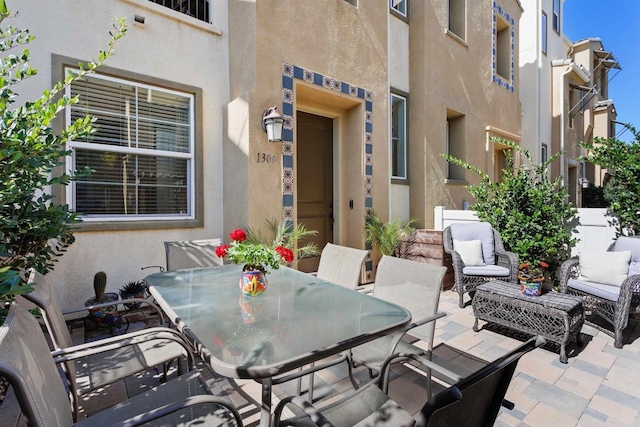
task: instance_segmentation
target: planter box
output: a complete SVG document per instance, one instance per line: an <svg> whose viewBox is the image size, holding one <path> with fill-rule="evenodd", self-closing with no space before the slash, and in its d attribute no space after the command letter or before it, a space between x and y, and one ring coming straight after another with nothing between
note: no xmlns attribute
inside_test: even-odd
<svg viewBox="0 0 640 427"><path fill-rule="evenodd" d="M454 281L454 274L450 255L444 252L443 244L442 231L422 229L416 229L416 242L409 251L408 259L420 262L447 267L447 271L443 279L442 289L445 290L452 288Z"/></svg>

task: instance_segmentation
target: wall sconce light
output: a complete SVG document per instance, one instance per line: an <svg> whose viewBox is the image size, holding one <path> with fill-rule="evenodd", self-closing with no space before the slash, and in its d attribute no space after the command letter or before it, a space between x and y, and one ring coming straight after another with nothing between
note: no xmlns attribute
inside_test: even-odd
<svg viewBox="0 0 640 427"><path fill-rule="evenodd" d="M587 178L580 178L579 180L580 184L583 189L588 189L589 187L589 179Z"/></svg>
<svg viewBox="0 0 640 427"><path fill-rule="evenodd" d="M277 105L269 108L263 112L262 123L261 123L263 131L267 132L268 137L268 141L273 142L278 142L282 141L283 122L284 122L282 115L277 112Z"/></svg>

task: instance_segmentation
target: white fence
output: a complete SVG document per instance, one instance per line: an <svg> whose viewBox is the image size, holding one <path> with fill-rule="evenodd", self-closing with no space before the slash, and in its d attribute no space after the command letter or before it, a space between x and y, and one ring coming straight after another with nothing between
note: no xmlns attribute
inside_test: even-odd
<svg viewBox="0 0 640 427"><path fill-rule="evenodd" d="M577 210L578 212L573 226L574 234L579 240L577 244L572 250L572 256L577 255L580 249L606 250L615 239L615 230L609 223L611 218L606 215L607 210L598 208L582 208ZM453 223L466 222L477 222L479 219L474 211L466 210L448 210L441 206L437 206L434 211L434 230L441 230Z"/></svg>

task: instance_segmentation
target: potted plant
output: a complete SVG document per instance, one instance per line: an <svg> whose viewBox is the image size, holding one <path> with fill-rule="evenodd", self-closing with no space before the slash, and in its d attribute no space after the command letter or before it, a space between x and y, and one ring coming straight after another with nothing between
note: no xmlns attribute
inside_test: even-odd
<svg viewBox="0 0 640 427"><path fill-rule="evenodd" d="M119 300L119 295L114 292L105 292L107 283L107 276L105 272L99 272L95 274L93 284L95 296L85 301L85 306L89 307ZM118 324L120 319L120 315L117 309L117 305L109 305L89 308L89 319L95 324L99 326L108 326L110 327Z"/></svg>
<svg viewBox="0 0 640 427"><path fill-rule="evenodd" d="M273 240L266 238L256 231L251 229L236 229L230 235L231 243L220 245L216 248L216 255L221 258L226 257L236 264L244 264L239 286L246 295L255 296L262 294L267 289L267 282L266 275L271 269L276 270L280 265L293 262L299 256L303 254L312 254L317 251L315 244L311 243L300 247L296 246L299 239L315 233L314 231L307 231L301 224L294 227L288 223L277 224L274 220L266 222L275 235Z"/></svg>
<svg viewBox="0 0 640 427"><path fill-rule="evenodd" d="M147 289L143 280L137 281L130 281L126 283L119 289L119 293L120 297L124 300L134 298L145 299L147 296ZM137 308L141 306L140 301L135 303L124 303L125 307L129 309L133 309Z"/></svg>
<svg viewBox="0 0 640 427"><path fill-rule="evenodd" d="M524 262L519 265L518 278L523 294L529 296L537 296L541 295L542 285L546 278L545 276L546 270L549 266L546 262L542 261L536 262Z"/></svg>
<svg viewBox="0 0 640 427"><path fill-rule="evenodd" d="M411 225L416 221L412 219L405 221L397 220L384 223L374 212L369 212L365 218L365 241L368 243L382 255L395 256L403 259L415 241L413 237L414 228Z"/></svg>

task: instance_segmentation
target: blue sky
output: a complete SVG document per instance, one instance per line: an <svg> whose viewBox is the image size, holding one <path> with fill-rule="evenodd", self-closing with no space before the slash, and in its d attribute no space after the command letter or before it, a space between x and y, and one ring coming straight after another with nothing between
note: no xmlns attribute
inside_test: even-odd
<svg viewBox="0 0 640 427"><path fill-rule="evenodd" d="M622 71L610 81L609 96L613 101L617 112L617 121L631 123L636 129L640 130L640 0L565 0L563 13L564 34L573 42L589 37L594 38L600 38L606 51L612 52L622 67ZM633 139L631 133L627 132L619 137L623 140ZM617 131L622 128L617 125Z"/></svg>

